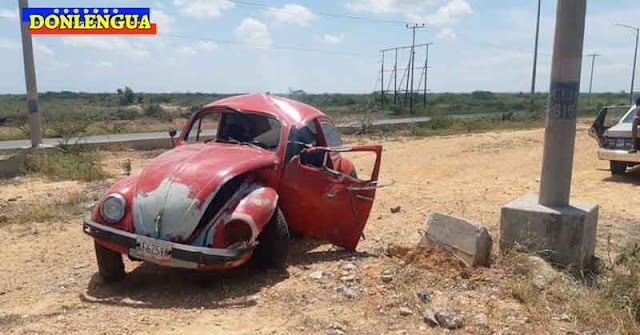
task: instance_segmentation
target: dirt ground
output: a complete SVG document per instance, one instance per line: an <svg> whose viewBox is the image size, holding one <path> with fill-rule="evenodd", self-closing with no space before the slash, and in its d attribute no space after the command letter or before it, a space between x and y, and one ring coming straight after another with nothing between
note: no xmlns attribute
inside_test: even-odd
<svg viewBox="0 0 640 335"><path fill-rule="evenodd" d="M429 212L438 211L470 218L488 227L497 245L500 206L522 195L537 193L541 163L543 130L506 131L445 137L369 139L353 138L353 142L377 141L384 145L381 180L395 180L395 185L378 190L372 213L357 253L347 253L322 242L301 240L293 241L290 264L286 272L266 272L245 268L221 274L201 273L164 268L126 261L128 274L122 284L106 285L97 276L92 240L81 232L81 217L65 222L38 222L0 226L0 333L17 334L186 334L374 334L473 333L487 334L612 332L617 329L615 323L594 329L592 323L583 323L561 302L547 306L543 313L533 310L515 298L506 278L510 272L498 262L490 268L466 270L453 259L437 251L403 257L406 251L417 243ZM607 162L597 160L595 142L587 136L585 124L580 124L576 145L572 198L600 204L597 255L606 259L624 244L637 237L640 225L640 198L633 196L640 186L640 169L633 170L624 176L611 177ZM56 182L27 177L0 184L0 209L10 214L13 206L25 206L92 188L97 185L68 181ZM465 325L460 329L431 328L423 319L423 309L445 306L457 313ZM136 152L104 153L110 172L122 175L121 162L130 158L135 174L152 154ZM429 299L422 300L418 293L428 293Z"/></svg>

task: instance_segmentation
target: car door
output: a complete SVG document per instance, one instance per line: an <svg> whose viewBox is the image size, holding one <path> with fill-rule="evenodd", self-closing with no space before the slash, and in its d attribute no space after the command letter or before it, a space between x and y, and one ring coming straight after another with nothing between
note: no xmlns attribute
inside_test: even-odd
<svg viewBox="0 0 640 335"><path fill-rule="evenodd" d="M323 239L351 251L355 250L363 231L370 213L378 183L382 147L378 145L367 145L363 146L335 148L319 147L305 149L298 155L292 158L286 166L280 187L280 206L288 222L290 230L312 238ZM370 176L366 180L354 178L342 172L335 170L328 166L331 153L348 152L370 152L375 154L375 162ZM318 152L322 153L323 163L319 165L314 162L307 162L307 160L314 161Z"/></svg>
<svg viewBox="0 0 640 335"><path fill-rule="evenodd" d="M631 122L636 113L624 106L608 106L602 108L589 130L589 134L592 138L596 139L601 147L604 145L604 134L606 130L614 126L620 122Z"/></svg>

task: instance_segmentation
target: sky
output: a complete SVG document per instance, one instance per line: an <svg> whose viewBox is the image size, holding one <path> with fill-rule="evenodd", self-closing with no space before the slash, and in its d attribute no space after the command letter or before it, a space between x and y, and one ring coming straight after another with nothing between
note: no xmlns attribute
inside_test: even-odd
<svg viewBox="0 0 640 335"><path fill-rule="evenodd" d="M411 45L411 31L405 27L405 22L426 23L425 28L416 30L416 44L431 43L429 57L428 88L431 92L468 92L476 90L503 92L526 92L530 91L537 0L180 0L30 0L31 7L151 7L151 19L158 24L158 36L34 36L36 70L39 91L115 92L118 87L129 86L136 92L217 92L221 93L306 91L312 93L367 93L380 88L381 49ZM596 53L593 90L597 92L629 91L635 33L614 25L620 23L640 26L640 3L636 0L589 0L587 11L584 54ZM1 0L0 5L0 93L24 93L24 74L16 0ZM555 19L556 1L542 0L537 91L548 91ZM391 82L394 53L385 53L384 87L393 89ZM588 91L591 57L584 57L582 67L582 91ZM404 49L398 55L398 68L407 66L409 51ZM425 50L418 48L415 61L422 66L425 60ZM414 85L423 85L420 70L416 70ZM397 80L403 82L403 72L399 71Z"/></svg>

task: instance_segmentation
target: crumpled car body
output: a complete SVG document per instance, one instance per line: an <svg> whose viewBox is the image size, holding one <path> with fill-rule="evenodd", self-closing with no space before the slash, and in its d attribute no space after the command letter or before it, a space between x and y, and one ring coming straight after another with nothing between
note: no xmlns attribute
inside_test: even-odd
<svg viewBox="0 0 640 335"><path fill-rule="evenodd" d="M140 174L124 178L115 183L96 204L89 218L84 220L83 231L94 238L100 275L107 280L117 280L123 277L122 255L128 255L131 259L146 261L165 266L206 270L221 270L240 266L255 258L267 265L285 265L290 232L328 241L348 250L355 250L362 235L374 200L380 166L382 147L376 144L345 148L331 119L317 109L302 103L269 94L250 94L224 99L207 105L193 115L176 138L174 148L151 160ZM371 175L363 179L358 178L354 165L343 153L352 151L374 153L375 161Z"/></svg>

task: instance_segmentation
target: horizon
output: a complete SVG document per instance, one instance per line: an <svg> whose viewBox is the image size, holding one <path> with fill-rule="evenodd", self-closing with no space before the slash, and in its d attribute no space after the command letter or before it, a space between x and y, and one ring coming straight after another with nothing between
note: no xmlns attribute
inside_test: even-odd
<svg viewBox="0 0 640 335"><path fill-rule="evenodd" d="M110 92L127 84L136 91L152 93L181 92L279 92L302 89L309 93L368 94L380 89L380 50L389 47L410 45L411 32L403 26L405 22L427 22L427 28L416 31L416 44L434 42L429 55L428 87L435 92L462 93L476 91L517 93L530 91L537 1L509 3L497 0L425 0L408 3L403 1L345 0L330 2L316 0L247 2L231 0L193 1L176 0L96 1L69 0L64 2L67 7L96 6L149 6L159 32L157 36L33 36L38 86L41 91L67 91ZM633 54L633 35L614 24L635 22L638 3L632 0L617 0L604 2L589 2L583 54L597 52L603 55L596 58L593 92L628 92ZM17 94L24 91L24 78L16 4L2 4L0 8L0 71L7 80L0 81L0 93ZM536 87L548 92L555 17L555 1L543 1ZM584 56L582 62L582 93L588 90L591 58ZM62 3L52 0L31 0L32 7L55 7ZM386 53L385 86L389 83L391 54ZM422 62L424 49L416 49L416 67ZM405 67L408 57L400 52L398 68ZM420 71L416 70L416 79L420 80ZM399 71L398 82L404 76Z"/></svg>

